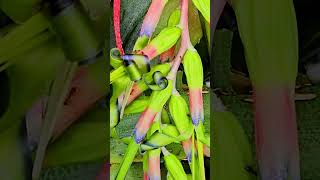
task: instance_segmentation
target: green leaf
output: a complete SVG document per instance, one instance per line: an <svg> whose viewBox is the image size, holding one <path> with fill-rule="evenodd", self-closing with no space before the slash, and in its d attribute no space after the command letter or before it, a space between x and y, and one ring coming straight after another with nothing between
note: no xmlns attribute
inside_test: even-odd
<svg viewBox="0 0 320 180"><path fill-rule="evenodd" d="M21 123L15 123L15 125L11 128L5 131L0 133L0 173L1 179L24 179L25 176L26 178L25 169L25 164L24 149L20 136Z"/></svg>
<svg viewBox="0 0 320 180"><path fill-rule="evenodd" d="M4 12L12 19L17 23L21 23L25 21L32 16L32 14L39 10L41 0L9 0L11 1L5 0L0 0L0 9Z"/></svg>
<svg viewBox="0 0 320 180"><path fill-rule="evenodd" d="M41 176L41 180L55 180L59 179L64 180L84 180L95 179L97 174L101 169L103 163L101 162L96 162L92 163L80 163L62 166L56 167L44 168Z"/></svg>
<svg viewBox="0 0 320 180"><path fill-rule="evenodd" d="M133 163L127 174L126 179L127 180L132 180L143 179L143 164L141 163ZM112 164L110 168L110 178L111 180L115 179L116 175L120 166L119 164Z"/></svg>
<svg viewBox="0 0 320 180"><path fill-rule="evenodd" d="M214 112L213 117L213 130L212 128L214 142L213 147L214 151L213 164L213 179L226 180L232 179L243 180L252 180L256 178L255 176L246 171L246 167L253 167L254 163L253 153L252 153L250 144L246 135L244 131L238 121L232 113L228 112Z"/></svg>
<svg viewBox="0 0 320 180"><path fill-rule="evenodd" d="M104 119L101 119L101 117L107 117L107 112L103 109L94 109L79 121L69 128L61 137L51 144L48 147L45 157L45 166L55 166L76 163L83 162L87 162L101 160L105 159L107 155L107 141L106 137L107 131L107 125Z"/></svg>
<svg viewBox="0 0 320 180"><path fill-rule="evenodd" d="M9 77L10 89L9 105L7 110L4 115L0 119L0 132L5 129L11 126L14 122L22 120L22 118L29 109L38 98L42 95L46 93L48 83L54 78L57 68L65 59L64 54L54 41L46 44L20 56L15 58L21 62L11 67L6 71Z"/></svg>

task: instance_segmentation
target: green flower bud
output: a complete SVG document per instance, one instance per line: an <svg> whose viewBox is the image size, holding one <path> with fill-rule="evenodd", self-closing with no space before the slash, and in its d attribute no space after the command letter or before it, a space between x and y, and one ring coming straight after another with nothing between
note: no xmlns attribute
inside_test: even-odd
<svg viewBox="0 0 320 180"><path fill-rule="evenodd" d="M143 54L148 56L148 57L150 60L166 51L175 45L180 37L182 31L180 28L176 27L168 27L166 28L165 28L153 39L151 41L142 51Z"/></svg>
<svg viewBox="0 0 320 180"><path fill-rule="evenodd" d="M124 112L126 114L132 114L139 113L143 112L146 107L148 106L149 102L149 98L142 96L144 97L141 97L135 100L127 106Z"/></svg>
<svg viewBox="0 0 320 180"><path fill-rule="evenodd" d="M163 109L161 113L161 122L165 124L169 124L171 122L168 114L167 110Z"/></svg>
<svg viewBox="0 0 320 180"><path fill-rule="evenodd" d="M176 93L172 95L169 101L169 111L177 128L182 135L188 128L190 121L188 115L188 106L185 100L179 93Z"/></svg>
<svg viewBox="0 0 320 180"><path fill-rule="evenodd" d="M156 132L144 143L146 144L141 145L141 149L145 151L148 150L154 149L155 148L159 148L165 146L174 142L177 143L179 143L180 142L175 140L177 139L168 136L164 134L157 132Z"/></svg>
<svg viewBox="0 0 320 180"><path fill-rule="evenodd" d="M142 36L138 37L138 38L135 43L133 50L134 51L142 50L148 43L149 39L145 34L144 36Z"/></svg>
<svg viewBox="0 0 320 180"><path fill-rule="evenodd" d="M161 149L164 156L165 165L168 171L173 178L174 179L178 179L180 180L187 179L187 176L180 161L176 156L172 154L163 147Z"/></svg>
<svg viewBox="0 0 320 180"><path fill-rule="evenodd" d="M173 11L170 16L168 20L168 27L172 27L178 25L180 21L181 12L180 9L177 9Z"/></svg>
<svg viewBox="0 0 320 180"><path fill-rule="evenodd" d="M201 59L198 53L195 49L188 49L185 54L183 58L183 65L185 72L187 80L188 85L190 89L193 88L202 88L203 84L203 68Z"/></svg>
<svg viewBox="0 0 320 180"><path fill-rule="evenodd" d="M174 137L180 136L179 135L180 133L179 132L177 128L175 128L177 127L169 124L163 124L162 127L162 133L169 136Z"/></svg>
<svg viewBox="0 0 320 180"><path fill-rule="evenodd" d="M148 153L145 153L143 156L143 169L144 175L147 175L148 169Z"/></svg>
<svg viewBox="0 0 320 180"><path fill-rule="evenodd" d="M147 139L148 139L157 131L161 132L161 124L160 122L161 118L161 114L160 112L158 113L157 114L148 132L147 133Z"/></svg>

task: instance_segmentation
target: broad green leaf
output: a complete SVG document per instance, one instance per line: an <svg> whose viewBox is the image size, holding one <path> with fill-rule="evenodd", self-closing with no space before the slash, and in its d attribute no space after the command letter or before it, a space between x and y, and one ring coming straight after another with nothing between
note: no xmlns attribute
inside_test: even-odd
<svg viewBox="0 0 320 180"><path fill-rule="evenodd" d="M104 0L80 0L83 6L93 23L93 25L96 30L100 35L100 39L101 38L109 37L109 34L106 33L109 31L106 31L108 23L107 22L108 19L111 15L110 10L111 12L111 10L108 3Z"/></svg>
<svg viewBox="0 0 320 180"><path fill-rule="evenodd" d="M65 58L63 53L54 41L47 44L16 58L21 62L9 68L7 72L9 78L10 90L9 104L7 110L0 119L0 132L5 129L11 126L14 122L21 121L24 115L40 96L46 93L48 83L55 77L57 70L58 65L63 62Z"/></svg>
<svg viewBox="0 0 320 180"><path fill-rule="evenodd" d="M248 167L252 167L254 163L253 153L252 153L250 144L246 135L240 124L233 114L229 112L214 112L212 119L212 127L214 143L213 144L214 153L213 160L213 171L212 175L214 179L225 180L233 179L242 180L252 180L256 178L254 175L249 173L246 169Z"/></svg>
<svg viewBox="0 0 320 180"><path fill-rule="evenodd" d="M40 179L43 180L55 180L59 179L64 180L84 180L95 179L98 173L102 166L102 162L93 162L91 163L80 163L62 166L46 168L44 168Z"/></svg>
<svg viewBox="0 0 320 180"><path fill-rule="evenodd" d="M17 23L22 23L32 16L36 11L40 9L40 6L41 0L0 0L0 9L4 12L12 19Z"/></svg>
<svg viewBox="0 0 320 180"><path fill-rule="evenodd" d="M296 17L293 1L262 0L264 1L238 0L231 0L230 3L235 12L239 33L244 46L246 61L251 80L254 86L262 87L279 86L293 86L296 79L298 68L298 35Z"/></svg>

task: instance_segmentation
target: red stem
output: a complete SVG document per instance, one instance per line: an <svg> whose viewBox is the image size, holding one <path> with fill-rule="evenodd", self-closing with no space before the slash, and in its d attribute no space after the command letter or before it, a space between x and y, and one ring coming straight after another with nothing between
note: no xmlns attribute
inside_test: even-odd
<svg viewBox="0 0 320 180"><path fill-rule="evenodd" d="M114 0L113 9L113 15L114 31L115 35L116 45L119 50L122 56L123 54L124 56L124 50L122 46L121 32L120 27L120 18L121 0Z"/></svg>
<svg viewBox="0 0 320 180"><path fill-rule="evenodd" d="M167 78L172 80L174 81L173 85L175 90L175 84L177 72L183 57L187 49L192 47L193 48L191 43L190 40L188 24L188 5L189 1L187 0L181 0L181 12L180 25L182 29L181 41L181 45L179 50L174 60L173 59L173 64L171 69L167 77Z"/></svg>

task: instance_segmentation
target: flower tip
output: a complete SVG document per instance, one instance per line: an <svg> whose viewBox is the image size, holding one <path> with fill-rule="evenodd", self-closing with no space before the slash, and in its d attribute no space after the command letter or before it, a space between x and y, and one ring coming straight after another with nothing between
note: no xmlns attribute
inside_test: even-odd
<svg viewBox="0 0 320 180"><path fill-rule="evenodd" d="M187 156L188 163L191 163L192 161L192 153L190 152L188 152L186 158Z"/></svg>
<svg viewBox="0 0 320 180"><path fill-rule="evenodd" d="M192 123L196 126L198 126L201 118L200 119L200 115L198 114L192 113L196 115L192 115Z"/></svg>
<svg viewBox="0 0 320 180"><path fill-rule="evenodd" d="M150 175L149 178L149 180L161 180L161 177L157 175Z"/></svg>
<svg viewBox="0 0 320 180"><path fill-rule="evenodd" d="M137 128L135 128L133 132L134 134L134 139L137 144L140 144L145 137L146 134L142 133L137 130Z"/></svg>

